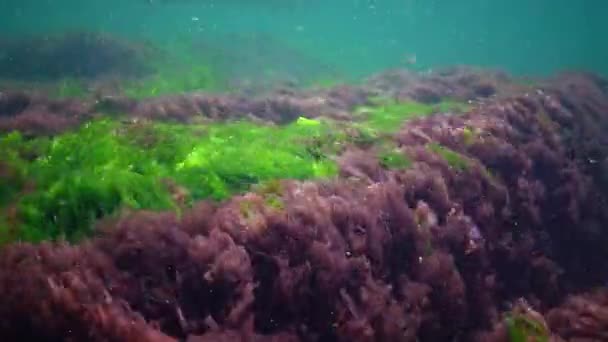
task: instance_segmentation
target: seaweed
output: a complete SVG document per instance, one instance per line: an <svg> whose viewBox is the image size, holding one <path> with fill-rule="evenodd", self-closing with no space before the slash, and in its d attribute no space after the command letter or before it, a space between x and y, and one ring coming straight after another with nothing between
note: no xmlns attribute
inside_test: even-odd
<svg viewBox="0 0 608 342"><path fill-rule="evenodd" d="M283 197L283 193L285 192L283 181L278 179L274 179L272 180L264 181L251 187L251 191L260 194L264 199L265 203L268 207L276 209L281 210L285 209L285 205Z"/></svg>
<svg viewBox="0 0 608 342"><path fill-rule="evenodd" d="M188 92L215 91L222 89L222 82L220 77L215 70L200 60L196 64L188 65L188 67L182 65L178 68L165 65L156 66L156 72L148 76L139 79L121 82L120 89L121 94L133 99L142 99Z"/></svg>
<svg viewBox="0 0 608 342"><path fill-rule="evenodd" d="M403 169L409 167L412 163L402 152L398 151L389 151L380 155L381 164L385 167L391 169Z"/></svg>
<svg viewBox="0 0 608 342"><path fill-rule="evenodd" d="M510 342L548 342L549 340L550 334L547 328L541 323L532 318L522 314L513 314L505 319L509 335Z"/></svg>
<svg viewBox="0 0 608 342"><path fill-rule="evenodd" d="M427 145L428 149L433 152L438 154L447 161L450 167L460 171L466 171L470 166L468 158L459 153L437 143L431 143Z"/></svg>
<svg viewBox="0 0 608 342"><path fill-rule="evenodd" d="M381 132L389 133L398 131L404 123L408 120L429 115L434 113L459 112L466 111L470 107L466 104L451 100L444 100L436 104L427 104L415 101L406 101L392 100L381 97L379 98L371 98L370 101L373 105L361 107L356 110L356 116L364 119L365 126Z"/></svg>
<svg viewBox="0 0 608 342"><path fill-rule="evenodd" d="M0 338L4 340L65 340L220 341L224 340L349 341L508 341L560 339L606 339L607 267L607 195L587 159L590 153L603 160L608 154L603 139L608 100L592 77L570 76L547 85L545 94L522 94L498 100L468 114L428 116L409 121L399 132L376 141L376 149L351 146L339 157L321 155L325 145L324 129L333 123L324 119L298 119L290 112L291 123L281 127L240 122L184 125L151 123L123 124L109 120L90 124L90 135L66 134L53 138L45 147L65 158L67 149L74 148L76 159L58 161L44 153L27 163L26 170L42 161L69 175L64 165L79 169L85 160L108 160L101 169L125 166L113 158L128 152L131 161L140 153L147 157L161 144L174 144L175 155L162 148L162 163L148 157L130 172L146 175L147 166L176 180L190 167L196 170L184 177L201 187L201 170L209 177L203 186L228 194L236 182L262 182L248 192L226 196L222 202L196 201L182 212L141 210L102 221L96 235L78 243L14 243L0 248L0 290L4 299L0 311ZM379 156L395 147L411 158L411 166L397 169L382 167ZM313 181L317 162L338 169L338 177ZM103 146L89 155L77 149L74 137L84 137ZM485 94L492 92L477 77L460 81ZM481 133L468 145L461 137L464 126ZM276 181L272 163L292 180ZM543 111L555 125L547 127L538 113ZM317 146L312 155L306 147L310 136ZM276 153L259 155L252 153L272 147ZM468 167L458 168L449 164L457 165L465 158ZM351 135L336 134L337 141ZM496 176L486 177L486 168ZM16 161L24 156L15 152Z"/></svg>
<svg viewBox="0 0 608 342"><path fill-rule="evenodd" d="M466 127L462 129L462 137L464 144L468 146L472 145L475 141L477 137L477 132L473 129L469 127Z"/></svg>
<svg viewBox="0 0 608 342"><path fill-rule="evenodd" d="M391 102L377 99L373 100L374 106L361 107L356 111L357 115L364 118L365 126L383 132L394 132L400 129L400 126L407 120L413 118L427 115L433 112L435 108L432 106L416 102Z"/></svg>
<svg viewBox="0 0 608 342"><path fill-rule="evenodd" d="M13 155L10 172L11 187L3 187L3 204L18 203L21 238L30 241L38 241L48 238L66 238L74 241L91 234L94 224L101 218L115 213L121 208L158 210L172 208L176 210L188 203L202 199L222 200L235 193L248 190L252 184L283 178L301 179L330 177L338 172L334 163L326 154L310 153L310 145L301 144L303 140L315 136L322 140L324 129L320 123L313 125L299 121L284 127L260 126L245 122L204 125L189 125L154 123L123 123L106 119L88 123L76 131L57 136L49 140L38 138L26 143L34 146L38 140L46 143L37 157L30 161L21 158L17 153L25 144L18 133L5 136L3 147L7 156ZM36 190L18 197L19 183L15 181L15 177L33 182ZM279 200L269 198L276 206L280 206Z"/></svg>

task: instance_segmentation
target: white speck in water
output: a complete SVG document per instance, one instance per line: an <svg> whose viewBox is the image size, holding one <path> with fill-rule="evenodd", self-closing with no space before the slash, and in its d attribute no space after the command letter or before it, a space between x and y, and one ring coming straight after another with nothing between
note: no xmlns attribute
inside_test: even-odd
<svg viewBox="0 0 608 342"><path fill-rule="evenodd" d="M301 32L304 31L304 26L300 25L297 25L295 28L295 29L297 32Z"/></svg>
<svg viewBox="0 0 608 342"><path fill-rule="evenodd" d="M195 16L194 16L190 19L193 21L199 21L199 18Z"/></svg>
<svg viewBox="0 0 608 342"><path fill-rule="evenodd" d="M482 238L481 232L480 231L477 225L473 224L469 227L469 237L474 240L481 240Z"/></svg>

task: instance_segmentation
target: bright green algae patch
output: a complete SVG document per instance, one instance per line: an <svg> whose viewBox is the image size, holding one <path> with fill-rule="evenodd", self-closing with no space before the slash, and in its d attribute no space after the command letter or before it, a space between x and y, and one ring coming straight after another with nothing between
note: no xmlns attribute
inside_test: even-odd
<svg viewBox="0 0 608 342"><path fill-rule="evenodd" d="M308 179L332 177L338 173L334 158L347 146L374 147L383 166L389 169L407 168L412 161L393 145L388 135L410 118L456 109L461 110L467 105L451 102L429 105L412 102L377 101L377 105L358 112L358 121L349 123L301 118L286 126L262 125L245 121L189 125L171 123L129 122L107 119L90 122L75 131L49 138L26 139L18 133L0 135L0 203L0 242L20 240L30 241L63 238L73 241L92 233L93 225L99 218L115 214L122 208L159 210L168 209L179 211L196 200L205 199L222 200L236 193L248 190L255 184L270 184L279 179ZM440 148L439 153L459 168L465 166L447 150ZM274 195L267 198L279 208L282 202Z"/></svg>
<svg viewBox="0 0 608 342"><path fill-rule="evenodd" d="M329 157L310 147L310 141L331 141L323 138L330 130L329 124L314 120L303 119L286 126L265 126L244 122L204 125L188 125L152 123L127 124L110 120L90 122L74 132L64 134L51 139L39 138L27 140L17 133L0 136L0 154L7 156L4 168L14 178L4 182L0 200L4 209L0 224L4 240L17 240L38 241L50 238L63 238L74 240L90 233L94 222L101 217L110 215L122 207L137 209L178 209L194 200L205 198L223 199L237 192L246 190L253 184L274 179L306 179L334 176L338 168ZM16 217L9 217L9 207L16 207ZM32 189L25 191L23 185L26 181L33 184ZM9 231L9 222L18 223ZM175 196L176 187L181 192L182 196Z"/></svg>

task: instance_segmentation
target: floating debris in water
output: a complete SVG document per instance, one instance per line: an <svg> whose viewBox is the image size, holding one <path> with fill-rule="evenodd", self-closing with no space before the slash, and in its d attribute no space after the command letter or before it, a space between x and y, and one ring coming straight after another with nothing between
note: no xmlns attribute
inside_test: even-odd
<svg viewBox="0 0 608 342"><path fill-rule="evenodd" d="M417 55L415 54L405 54L404 57L403 62L408 65L415 65L417 62Z"/></svg>

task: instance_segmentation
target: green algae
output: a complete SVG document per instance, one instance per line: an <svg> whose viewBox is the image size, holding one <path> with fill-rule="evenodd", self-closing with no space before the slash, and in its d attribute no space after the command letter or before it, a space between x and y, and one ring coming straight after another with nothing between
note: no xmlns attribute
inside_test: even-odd
<svg viewBox="0 0 608 342"><path fill-rule="evenodd" d="M157 68L160 70L151 76L141 79L124 82L121 87L123 95L136 99L141 99L154 97L164 95L181 94L179 93L198 91L212 91L220 89L223 83L217 72L207 65L202 63L192 65L187 68L183 67L171 67Z"/></svg>
<svg viewBox="0 0 608 342"><path fill-rule="evenodd" d="M376 151L380 165L386 169L392 170L396 170L407 169L412 165L412 161L404 151L398 148L394 142L390 141L382 141L377 144Z"/></svg>
<svg viewBox="0 0 608 342"><path fill-rule="evenodd" d="M470 162L468 158L457 152L448 148L437 143L431 143L427 144L427 148L431 151L439 155L446 160L450 167L460 171L464 171L468 170L470 166Z"/></svg>
<svg viewBox="0 0 608 342"><path fill-rule="evenodd" d="M391 151L386 151L380 154L379 158L382 166L388 169L405 169L411 166L412 162L409 158L400 151L393 150Z"/></svg>
<svg viewBox="0 0 608 342"><path fill-rule="evenodd" d="M462 131L462 137L465 144L465 145L469 146L473 144L477 136L477 135L473 128L467 127L465 127Z"/></svg>
<svg viewBox="0 0 608 342"><path fill-rule="evenodd" d="M317 151L312 152L308 144L312 136L320 139L326 127L322 125L316 126L302 125L298 122L283 127L261 126L246 122L209 125L203 144L198 144L176 164L177 181L194 188L195 197L224 198L234 191L243 190L260 181L278 178L304 179L309 178L327 177L335 174L337 169L334 163ZM212 187L208 189L196 185L204 181ZM212 178L200 180L201 175ZM215 171L211 176L207 171L209 170Z"/></svg>
<svg viewBox="0 0 608 342"><path fill-rule="evenodd" d="M548 342L550 333L544 325L531 317L523 314L516 314L507 315L505 320L507 327L510 342L527 342L531 341L540 342Z"/></svg>
<svg viewBox="0 0 608 342"><path fill-rule="evenodd" d="M271 208L281 210L285 207L283 199L284 188L281 180L277 179L272 179L274 180L265 181L253 186L252 190L262 196L266 205Z"/></svg>
<svg viewBox="0 0 608 342"><path fill-rule="evenodd" d="M26 139L16 132L0 136L0 153L5 156L6 171L11 176L3 178L3 189L0 193L0 219L14 231L13 240L39 241L49 239L77 240L94 232L94 224L101 218L117 214L124 208L162 210L171 209L179 213L183 206L202 199L223 200L235 194L249 190L256 184L269 184L278 179L313 179L334 177L339 171L334 159L349 145L364 147L379 146L378 155L381 165L388 169L408 168L412 161L393 145L388 146L388 132L394 132L407 119L455 108L463 109L462 104L450 102L433 105L410 102L389 102L376 99L375 106L358 111L359 121L355 123L340 123L303 117L290 124L281 126L257 124L247 121L188 125L172 123L124 122L117 119L105 119L89 122L76 130L50 138ZM265 189L262 193L267 205L276 208L284 207L279 191ZM437 151L455 167L462 169L469 164L452 151L442 148ZM16 216L8 221L4 208L16 207ZM24 191L26 182L32 184L31 189ZM173 192L180 188L179 197ZM134 96L147 95L135 92Z"/></svg>
<svg viewBox="0 0 608 342"><path fill-rule="evenodd" d="M368 107L362 107L357 110L356 114L362 118L365 126L381 132L394 132L398 130L403 122L410 119L430 114L433 109L431 106L415 102L411 102L397 103L393 103Z"/></svg>
<svg viewBox="0 0 608 342"><path fill-rule="evenodd" d="M238 192L245 191L255 184L276 179L304 179L333 177L337 172L337 166L329 155L311 155L303 142L313 136L322 140L329 127L327 123L306 119L284 126L267 126L244 122L203 125L186 125L163 123L148 123L128 124L113 120L105 119L88 123L77 130L48 139L39 138L27 140L17 133L8 134L0 138L0 153L7 156L7 164L21 176L34 184L33 190L22 194L19 184L2 195L4 206L15 205L18 209L18 220L15 239L31 241L50 239L76 240L92 233L94 224L98 219L116 213L122 208L159 210L164 209L178 210L179 206L165 180L169 180L187 191L187 203L200 199L222 200ZM282 201L275 195L267 195L270 204L280 207ZM36 155L28 157L26 151L36 146Z"/></svg>
<svg viewBox="0 0 608 342"><path fill-rule="evenodd" d="M88 88L89 81L81 78L73 77L65 77L57 80L41 82L31 82L23 86L24 90L31 89L35 89L46 93L50 98L57 99L68 99L70 98L81 99L89 97L92 93Z"/></svg>
<svg viewBox="0 0 608 342"><path fill-rule="evenodd" d="M22 136L18 133L12 133L4 136L0 137L0 153L2 156L2 161L0 161L0 206L9 202L20 190L24 182L23 168L25 164L24 158L25 158L24 152L19 150L22 149Z"/></svg>
<svg viewBox="0 0 608 342"><path fill-rule="evenodd" d="M469 106L463 103L450 100L445 100L436 104L428 104L412 101L398 101L381 98L371 98L372 106L359 107L355 113L357 117L363 121L362 125L382 133L393 133L400 129L404 122L408 120L429 115L434 113L451 112L464 112L468 110Z"/></svg>

